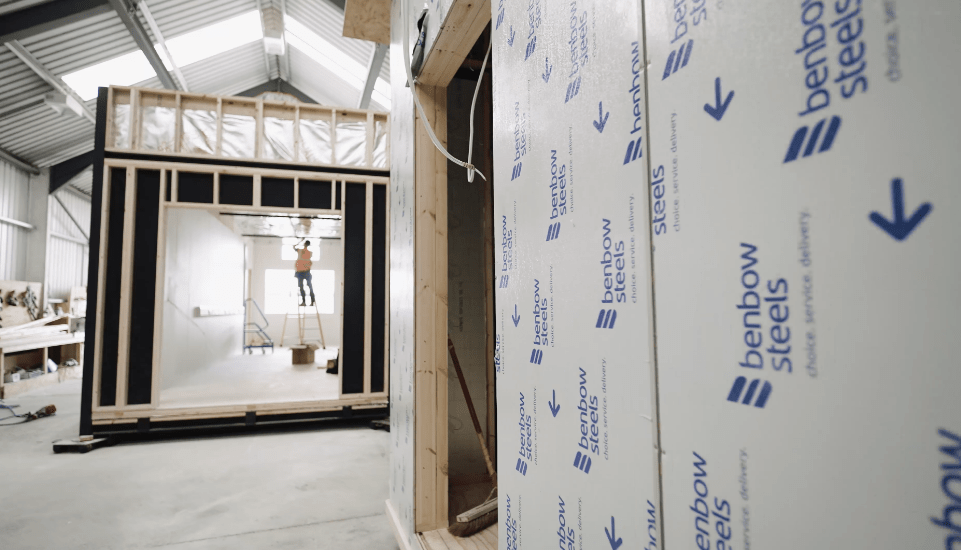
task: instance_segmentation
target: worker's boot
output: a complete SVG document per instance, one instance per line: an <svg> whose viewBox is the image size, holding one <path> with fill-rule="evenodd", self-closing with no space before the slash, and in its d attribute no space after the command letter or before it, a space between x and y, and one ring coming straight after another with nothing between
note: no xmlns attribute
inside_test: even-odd
<svg viewBox="0 0 961 550"><path fill-rule="evenodd" d="M299 306L304 307L306 306L305 299L305 295L302 291L301 296L301 300Z"/></svg>
<svg viewBox="0 0 961 550"><path fill-rule="evenodd" d="M311 293L310 296L311 301L310 306L314 306L315 304L315 297L313 293Z"/></svg>

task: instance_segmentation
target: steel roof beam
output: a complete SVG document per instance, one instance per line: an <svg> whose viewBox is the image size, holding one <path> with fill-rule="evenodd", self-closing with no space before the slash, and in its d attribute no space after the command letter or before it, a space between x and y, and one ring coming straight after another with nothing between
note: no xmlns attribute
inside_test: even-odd
<svg viewBox="0 0 961 550"><path fill-rule="evenodd" d="M0 148L0 159L20 169L35 175L39 175L41 173L39 168Z"/></svg>
<svg viewBox="0 0 961 550"><path fill-rule="evenodd" d="M163 86L168 89L175 90L179 89L172 76L168 71L154 46L152 41L136 15L136 11L129 9L124 0L109 0L110 5L112 6L155 71Z"/></svg>
<svg viewBox="0 0 961 550"><path fill-rule="evenodd" d="M78 102L82 109L82 115L94 124L96 119L94 114L79 95L62 80L48 69L17 41L13 40L5 44L8 48L37 74L57 91L62 94L71 96Z"/></svg>
<svg viewBox="0 0 961 550"><path fill-rule="evenodd" d="M14 40L22 40L53 29L111 11L111 7L108 0L54 0L0 15L0 43L4 43Z"/></svg>
<svg viewBox="0 0 961 550"><path fill-rule="evenodd" d="M374 43L374 48L372 53L367 77L358 104L358 109L368 109L374 87L381 70L382 65L388 50L388 46L380 43Z"/></svg>
<svg viewBox="0 0 961 550"><path fill-rule="evenodd" d="M158 42L159 47L163 50L172 68L174 75L183 91L189 91L187 83L185 78L174 60L172 55L167 47L166 42L158 25L153 17L145 0L141 0L136 6L147 23Z"/></svg>

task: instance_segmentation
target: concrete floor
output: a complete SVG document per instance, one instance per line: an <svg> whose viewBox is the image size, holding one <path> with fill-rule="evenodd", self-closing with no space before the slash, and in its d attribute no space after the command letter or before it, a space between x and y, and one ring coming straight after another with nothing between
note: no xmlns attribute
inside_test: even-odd
<svg viewBox="0 0 961 550"><path fill-rule="evenodd" d="M78 428L80 379L12 398L6 404L20 404L19 413L53 403L58 409L56 416L12 427L0 427L0 549L9 550L170 548L179 550L236 549L399 550L384 512L388 491L388 433L361 427L127 444L97 450L84 455L52 453L52 441L75 437Z"/></svg>
<svg viewBox="0 0 961 550"><path fill-rule="evenodd" d="M340 379L338 375L326 373L327 357L336 358L337 348L315 350L315 363L307 365L292 365L292 349L277 347L274 352L235 355L216 364L198 368L180 380L165 380L160 393L160 408L179 408L228 405L336 400L340 397Z"/></svg>

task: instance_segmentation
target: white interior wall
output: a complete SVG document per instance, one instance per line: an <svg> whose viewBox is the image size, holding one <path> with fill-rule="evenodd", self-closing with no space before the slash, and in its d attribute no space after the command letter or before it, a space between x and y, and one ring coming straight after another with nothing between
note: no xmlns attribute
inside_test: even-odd
<svg viewBox="0 0 961 550"><path fill-rule="evenodd" d="M313 253L312 270L334 270L335 298L334 314L320 314L325 340L328 346L340 346L343 303L343 248L340 240L318 239L311 240L310 249ZM282 240L277 238L253 238L251 265L251 297L258 302L261 308L265 308L265 270L270 269L284 269L290 271L289 284L296 289L297 283L294 275L295 261L281 260ZM269 323L266 331L274 341L276 346L280 344L284 322L284 314L271 314L266 316ZM296 343L296 319L291 318L284 344ZM316 337L317 331L308 331L306 337ZM308 327L314 327L316 322L308 319ZM312 309L308 308L308 313L313 313Z"/></svg>
<svg viewBox="0 0 961 550"><path fill-rule="evenodd" d="M197 370L233 355L241 354L243 323L243 314L203 317L198 317L196 308L203 306L216 309L233 310L243 308L244 290L244 241L218 221L215 216L204 210L171 208L167 210L167 233L163 312L162 357L162 388L170 388Z"/></svg>

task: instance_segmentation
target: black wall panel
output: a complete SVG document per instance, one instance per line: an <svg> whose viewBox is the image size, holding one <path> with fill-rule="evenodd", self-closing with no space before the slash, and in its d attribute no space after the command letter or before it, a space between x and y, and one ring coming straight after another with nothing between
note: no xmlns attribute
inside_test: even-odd
<svg viewBox="0 0 961 550"><path fill-rule="evenodd" d="M283 207L294 208L294 179L281 178L261 177L261 206L268 206Z"/></svg>
<svg viewBox="0 0 961 550"><path fill-rule="evenodd" d="M343 334L341 366L342 370L342 393L363 393L365 285L366 263L365 255L366 243L366 184L358 183L347 183L344 217L344 297Z"/></svg>
<svg viewBox="0 0 961 550"><path fill-rule="evenodd" d="M151 400L155 314L157 236L160 204L160 170L138 170L136 196L131 306L131 317L127 404L148 404Z"/></svg>
<svg viewBox="0 0 961 550"><path fill-rule="evenodd" d="M386 186L382 185L373 185L372 210L372 297L371 320L371 392L384 392L385 355L386 297L386 225L387 221Z"/></svg>
<svg viewBox="0 0 961 550"><path fill-rule="evenodd" d="M327 209L331 208L331 181L314 181L301 179L299 182L299 207L304 208Z"/></svg>
<svg viewBox="0 0 961 550"><path fill-rule="evenodd" d="M110 188L108 200L107 243L106 262L103 293L104 297L100 400L100 406L115 406L116 393L119 338L118 339L120 311L120 292L121 284L123 228L125 215L126 168L112 168L110 176Z"/></svg>
<svg viewBox="0 0 961 550"><path fill-rule="evenodd" d="M213 174L207 173L178 172L178 201L185 202L212 204L214 195L213 190Z"/></svg>
<svg viewBox="0 0 961 550"><path fill-rule="evenodd" d="M219 204L242 205L253 205L253 176L248 176L223 174L220 176L219 189Z"/></svg>

